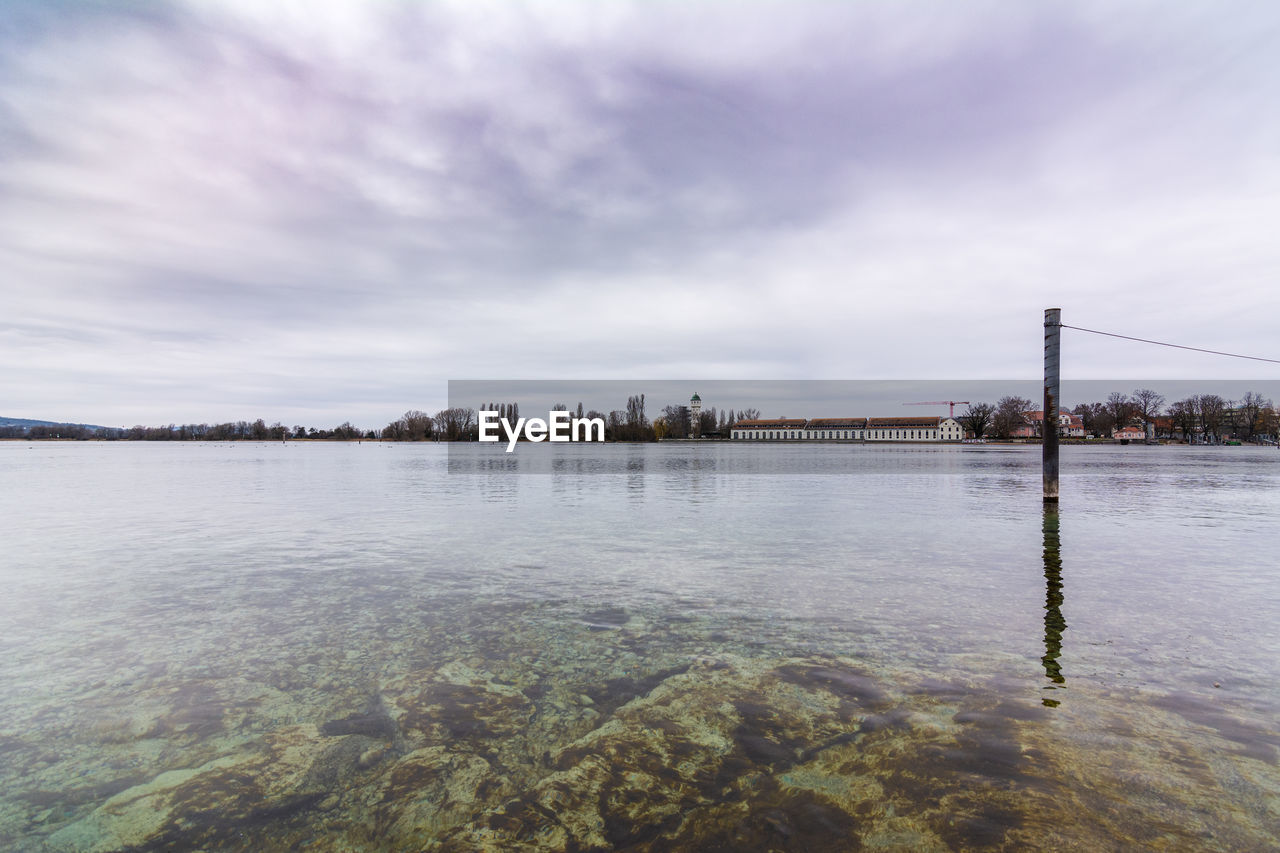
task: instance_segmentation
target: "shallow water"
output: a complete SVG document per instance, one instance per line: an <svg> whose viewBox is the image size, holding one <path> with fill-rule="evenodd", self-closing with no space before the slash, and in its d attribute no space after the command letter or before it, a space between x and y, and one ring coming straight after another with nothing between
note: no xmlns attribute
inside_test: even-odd
<svg viewBox="0 0 1280 853"><path fill-rule="evenodd" d="M1265 849L1280 845L1279 574L1280 452L1251 448L1064 447L1061 508L1043 513L1036 447L685 444L496 448L377 444L129 444L0 442L0 620L0 846L31 850L260 849L1108 849L1122 847Z"/></svg>

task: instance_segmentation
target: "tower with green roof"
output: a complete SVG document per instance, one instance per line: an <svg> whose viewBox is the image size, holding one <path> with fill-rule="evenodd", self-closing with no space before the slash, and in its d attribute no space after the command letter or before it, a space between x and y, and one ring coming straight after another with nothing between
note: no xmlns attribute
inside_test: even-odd
<svg viewBox="0 0 1280 853"><path fill-rule="evenodd" d="M691 436L695 438L700 437L701 398L695 391L691 398L690 404L691 426Z"/></svg>

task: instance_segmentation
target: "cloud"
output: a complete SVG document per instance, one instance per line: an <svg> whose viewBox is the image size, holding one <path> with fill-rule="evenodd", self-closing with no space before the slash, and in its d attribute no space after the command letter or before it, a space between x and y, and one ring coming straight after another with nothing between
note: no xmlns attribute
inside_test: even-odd
<svg viewBox="0 0 1280 853"><path fill-rule="evenodd" d="M1067 322L1267 356L1278 251L1266 228L1276 219L1279 74L1268 47L1280 14L1262 7L1228 17L1200 7L854 4L258 3L15 5L0 39L0 252L6 269L0 339L7 362L33 365L32 380L5 380L6 415L121 422L276 417L380 423L408 408L444 405L444 379L483 376L705 376L714 378L995 377L1038 373L1040 309L1061 304ZM1067 375L1264 376L1252 363L1221 363L1093 339L1069 342Z"/></svg>

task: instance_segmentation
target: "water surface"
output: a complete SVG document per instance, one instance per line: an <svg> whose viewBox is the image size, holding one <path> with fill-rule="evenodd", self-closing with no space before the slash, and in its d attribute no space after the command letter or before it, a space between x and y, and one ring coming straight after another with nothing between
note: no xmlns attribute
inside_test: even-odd
<svg viewBox="0 0 1280 853"><path fill-rule="evenodd" d="M17 849L85 850L216 849L1105 849L1123 847L1262 849L1276 846L1280 819L1277 519L1280 452L1251 448L1064 447L1061 507L1043 511L1036 447L680 444L494 448L379 444L165 444L0 442L0 620L0 844Z"/></svg>

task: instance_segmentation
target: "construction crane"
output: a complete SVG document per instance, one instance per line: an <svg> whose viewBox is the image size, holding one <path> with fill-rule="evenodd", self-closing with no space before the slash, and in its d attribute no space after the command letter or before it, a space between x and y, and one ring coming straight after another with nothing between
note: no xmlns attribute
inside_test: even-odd
<svg viewBox="0 0 1280 853"><path fill-rule="evenodd" d="M950 405L949 416L954 418L954 406L958 404L968 405L970 401L958 401L948 400L946 401L910 402L902 404L907 406L926 405Z"/></svg>

